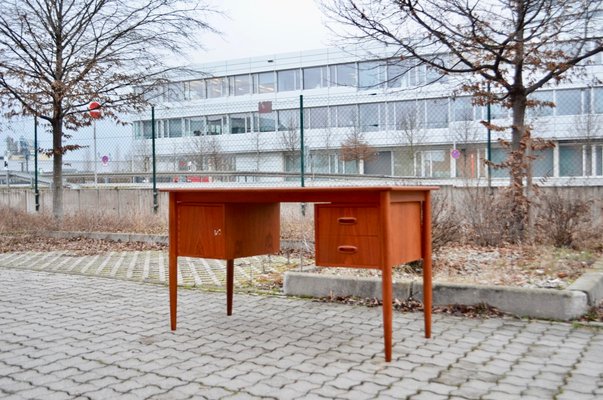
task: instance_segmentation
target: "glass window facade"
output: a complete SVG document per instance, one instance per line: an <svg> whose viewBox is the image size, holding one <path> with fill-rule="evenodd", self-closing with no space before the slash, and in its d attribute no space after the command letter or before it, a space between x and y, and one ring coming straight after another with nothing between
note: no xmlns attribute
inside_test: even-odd
<svg viewBox="0 0 603 400"><path fill-rule="evenodd" d="M360 130L364 132L375 131L382 129L380 122L380 103L373 103L371 104L359 104L359 124Z"/></svg>
<svg viewBox="0 0 603 400"><path fill-rule="evenodd" d="M191 100L195 100L202 99L206 98L206 88L204 80L196 80L188 82L188 91L187 98Z"/></svg>
<svg viewBox="0 0 603 400"><path fill-rule="evenodd" d="M387 87L392 88L400 88L402 85L402 80L404 77L406 71L403 65L398 62L394 61L390 61L387 65Z"/></svg>
<svg viewBox="0 0 603 400"><path fill-rule="evenodd" d="M214 78L206 80L207 86L207 98L216 98L221 97L226 95L226 89L225 91L226 83L226 79L222 77L223 78Z"/></svg>
<svg viewBox="0 0 603 400"><path fill-rule="evenodd" d="M168 122L169 137L182 137L183 135L182 123L182 119L169 119Z"/></svg>
<svg viewBox="0 0 603 400"><path fill-rule="evenodd" d="M356 75L356 63L348 63L346 64L332 65L330 68L330 86L337 86L356 87L357 82Z"/></svg>
<svg viewBox="0 0 603 400"><path fill-rule="evenodd" d="M583 154L581 145L559 145L559 176L582 176L582 164Z"/></svg>
<svg viewBox="0 0 603 400"><path fill-rule="evenodd" d="M327 107L315 107L313 108L309 108L304 110L304 126L310 129L327 128L329 125L329 111Z"/></svg>
<svg viewBox="0 0 603 400"><path fill-rule="evenodd" d="M143 121L142 124L142 135L145 139L149 139L152 138L152 121L148 120L149 121Z"/></svg>
<svg viewBox="0 0 603 400"><path fill-rule="evenodd" d="M238 75L231 77L231 87L230 89L231 95L239 96L240 95L247 95L251 93L252 89L251 77L248 73L243 75Z"/></svg>
<svg viewBox="0 0 603 400"><path fill-rule="evenodd" d="M603 88L594 88L593 91L593 112L599 114L603 114Z"/></svg>
<svg viewBox="0 0 603 400"><path fill-rule="evenodd" d="M254 130L260 132L271 132L276 130L276 112L272 111L274 112L268 113L261 113L263 114L254 113Z"/></svg>
<svg viewBox="0 0 603 400"><path fill-rule="evenodd" d="M460 97L452 100L452 121L469 121L474 120L474 112L473 107L471 103L471 99L468 97Z"/></svg>
<svg viewBox="0 0 603 400"><path fill-rule="evenodd" d="M581 113L581 91L576 89L572 89L570 90L557 90L555 94L556 94L555 102L556 104L556 115L562 116L565 115L577 115Z"/></svg>
<svg viewBox="0 0 603 400"><path fill-rule="evenodd" d="M230 134L236 134L247 133L252 131L252 118L251 114L230 114Z"/></svg>
<svg viewBox="0 0 603 400"><path fill-rule="evenodd" d="M282 110L278 111L278 131L294 130L299 128L299 110L294 109L292 110Z"/></svg>
<svg viewBox="0 0 603 400"><path fill-rule="evenodd" d="M256 86L256 93L271 93L275 92L276 88L275 73L271 71L272 72L267 72L261 73L254 75L257 81Z"/></svg>
<svg viewBox="0 0 603 400"><path fill-rule="evenodd" d="M303 68L303 88L306 90L311 89L324 88L328 86L327 66L321 67Z"/></svg>
<svg viewBox="0 0 603 400"><path fill-rule="evenodd" d="M345 105L343 106L339 106L331 107L331 127L352 127L357 125L357 109L356 105Z"/></svg>
<svg viewBox="0 0 603 400"><path fill-rule="evenodd" d="M224 133L225 129L224 122L225 116L219 115L213 115L207 117L207 134L212 135L220 135Z"/></svg>
<svg viewBox="0 0 603 400"><path fill-rule="evenodd" d="M166 85L166 100L170 102L179 101L184 100L184 82L176 82L174 83L170 83Z"/></svg>
<svg viewBox="0 0 603 400"><path fill-rule="evenodd" d="M205 135L206 133L205 121L205 117L194 117L185 119L185 134L188 136L198 136Z"/></svg>
<svg viewBox="0 0 603 400"><path fill-rule="evenodd" d="M410 100L392 103L391 103L393 107L390 108L389 119L390 119L391 129L395 130L411 132L425 127L425 114L424 101L419 101Z"/></svg>
<svg viewBox="0 0 603 400"><path fill-rule="evenodd" d="M300 90L301 87L300 82L300 70L296 69L291 70L277 71L278 87L279 92Z"/></svg>
<svg viewBox="0 0 603 400"><path fill-rule="evenodd" d="M541 91L530 94L529 98L542 103L534 106L528 109L528 116L537 117L544 117L553 115L554 108L549 105L545 104L554 102L553 91Z"/></svg>
<svg viewBox="0 0 603 400"><path fill-rule="evenodd" d="M425 100L426 110L426 126L429 128L443 128L447 127L448 123L448 99L431 99Z"/></svg>
<svg viewBox="0 0 603 400"><path fill-rule="evenodd" d="M367 90L379 88L382 84L385 79L384 78L383 67L381 62L362 62L358 64L358 85L359 89L365 89Z"/></svg>
<svg viewBox="0 0 603 400"><path fill-rule="evenodd" d="M554 173L553 156L553 148L549 149L545 149L534 153L535 158L532 163L532 168L533 176L540 177L552 177Z"/></svg>

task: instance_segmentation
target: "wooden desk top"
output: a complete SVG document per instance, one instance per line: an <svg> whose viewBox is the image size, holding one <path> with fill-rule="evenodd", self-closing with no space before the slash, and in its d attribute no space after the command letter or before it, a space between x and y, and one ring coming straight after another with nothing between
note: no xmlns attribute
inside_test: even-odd
<svg viewBox="0 0 603 400"><path fill-rule="evenodd" d="M421 199L426 192L439 189L433 186L338 186L336 187L260 187L238 188L229 187L225 188L174 188L160 189L160 191L178 194L181 201L197 201L231 203L238 202L343 202L347 203L362 202L379 202L381 193L388 192L395 194L396 198L402 199L407 198L414 198Z"/></svg>

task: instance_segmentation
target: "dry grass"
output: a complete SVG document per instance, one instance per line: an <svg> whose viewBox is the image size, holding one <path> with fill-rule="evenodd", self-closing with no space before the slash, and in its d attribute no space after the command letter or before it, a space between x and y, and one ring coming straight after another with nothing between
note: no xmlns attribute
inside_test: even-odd
<svg viewBox="0 0 603 400"><path fill-rule="evenodd" d="M3 207L0 211L0 234L12 234L35 233L52 230L98 232L119 232L151 234L167 234L167 221L162 216L151 216L140 214L133 214L118 217L113 213L100 212L94 213L78 213L66 214L58 227L54 219L50 214L36 213L32 214Z"/></svg>

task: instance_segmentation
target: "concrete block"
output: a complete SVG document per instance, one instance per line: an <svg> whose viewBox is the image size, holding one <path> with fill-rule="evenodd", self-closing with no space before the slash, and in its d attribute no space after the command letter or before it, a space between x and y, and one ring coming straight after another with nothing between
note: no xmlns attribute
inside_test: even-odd
<svg viewBox="0 0 603 400"><path fill-rule="evenodd" d="M168 245L168 235L157 235L135 234L129 234L127 240L131 242L139 242L151 244L163 244Z"/></svg>
<svg viewBox="0 0 603 400"><path fill-rule="evenodd" d="M79 236L86 237L96 240L113 240L109 237L113 234L106 232L82 232L80 233L81 235Z"/></svg>
<svg viewBox="0 0 603 400"><path fill-rule="evenodd" d="M603 298L603 272L587 272L577 279L573 284L568 287L568 290L573 291L577 291L582 292L586 294L588 300L588 304L592 306L598 304Z"/></svg>
<svg viewBox="0 0 603 400"><path fill-rule="evenodd" d="M365 298L382 298L381 283L381 278L341 277L320 274L297 272L285 272L283 291L287 295L317 297L340 296L351 296ZM410 296L411 282L396 282L393 287L393 293L395 298L406 299Z"/></svg>
<svg viewBox="0 0 603 400"><path fill-rule="evenodd" d="M433 284L433 305L440 305L456 304L473 305L484 303L497 308L502 311L519 316L559 320L571 320L584 314L588 308L587 295L578 291L532 288L523 288L457 284ZM412 290L413 297L422 300L423 296L422 283L414 282Z"/></svg>

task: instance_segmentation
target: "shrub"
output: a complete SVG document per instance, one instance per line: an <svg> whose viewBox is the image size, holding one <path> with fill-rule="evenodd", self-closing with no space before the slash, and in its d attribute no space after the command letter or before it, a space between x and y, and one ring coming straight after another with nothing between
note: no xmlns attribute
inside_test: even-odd
<svg viewBox="0 0 603 400"><path fill-rule="evenodd" d="M590 214L592 205L592 201L582 199L576 196L572 196L571 199L563 197L558 190L551 190L541 195L540 198L536 225L539 241L546 244L551 244L556 247L585 248L590 248L603 246L600 240L601 236L600 227L598 228L591 223ZM595 240L598 236L599 240Z"/></svg>

